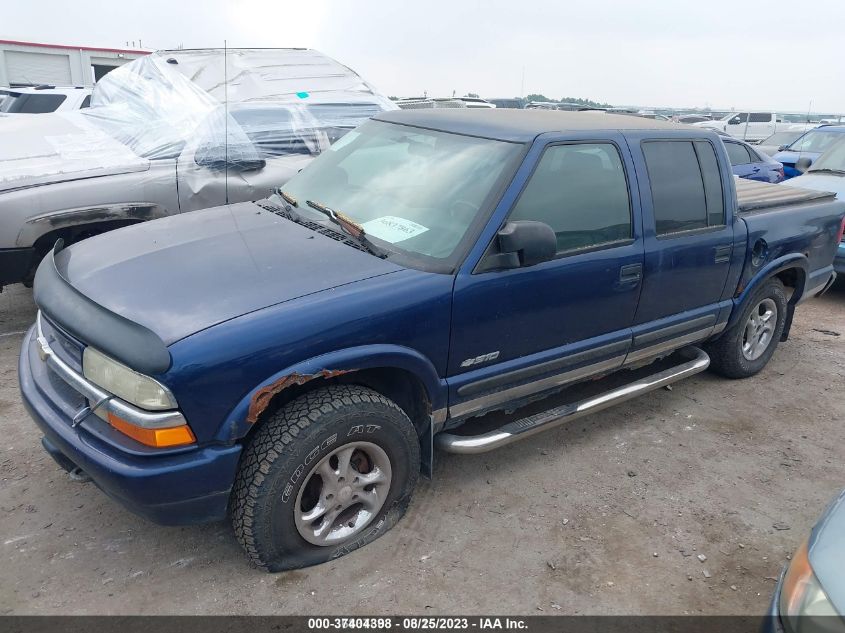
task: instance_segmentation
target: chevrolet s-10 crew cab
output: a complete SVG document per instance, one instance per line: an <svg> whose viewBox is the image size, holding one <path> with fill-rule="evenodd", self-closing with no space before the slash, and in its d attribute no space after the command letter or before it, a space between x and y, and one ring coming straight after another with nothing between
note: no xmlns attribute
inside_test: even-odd
<svg viewBox="0 0 845 633"><path fill-rule="evenodd" d="M644 119L595 113L467 109L388 111L350 132L269 198L128 227L63 249L59 243L38 268L33 289L40 314L23 342L19 371L23 400L44 435L45 449L65 468L83 470L105 492L144 517L170 525L232 518L237 538L255 564L274 571L325 562L368 543L389 529L405 511L420 472L430 475L435 447L464 454L489 450L711 368L738 379L759 373L788 334L795 306L830 285L845 207L830 194L734 180L724 146L713 131Z"/></svg>

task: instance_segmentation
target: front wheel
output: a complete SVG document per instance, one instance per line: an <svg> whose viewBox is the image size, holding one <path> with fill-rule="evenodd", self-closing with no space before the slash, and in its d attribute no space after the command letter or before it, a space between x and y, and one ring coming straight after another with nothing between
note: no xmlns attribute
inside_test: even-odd
<svg viewBox="0 0 845 633"><path fill-rule="evenodd" d="M747 301L741 317L733 327L724 333L722 337L706 346L707 350L711 357L711 368L717 373L730 378L743 378L755 375L766 365L774 353L783 331L787 313L787 301L784 286L778 278L772 278L765 282Z"/></svg>
<svg viewBox="0 0 845 633"><path fill-rule="evenodd" d="M372 541L392 527L404 513L418 478L420 461L419 443L415 429L408 417L395 403L371 389L353 385L331 385L305 394L287 404L263 423L245 449L232 495L231 514L236 536L253 562L272 572L314 565L339 557Z"/></svg>

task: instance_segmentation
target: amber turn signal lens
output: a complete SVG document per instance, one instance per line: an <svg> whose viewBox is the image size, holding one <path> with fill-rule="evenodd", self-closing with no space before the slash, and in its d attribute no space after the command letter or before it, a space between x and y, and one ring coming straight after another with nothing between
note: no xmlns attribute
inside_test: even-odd
<svg viewBox="0 0 845 633"><path fill-rule="evenodd" d="M188 425L164 428L147 428L136 426L110 412L108 412L108 421L111 426L128 436L145 445L153 447L170 447L191 444L196 441Z"/></svg>

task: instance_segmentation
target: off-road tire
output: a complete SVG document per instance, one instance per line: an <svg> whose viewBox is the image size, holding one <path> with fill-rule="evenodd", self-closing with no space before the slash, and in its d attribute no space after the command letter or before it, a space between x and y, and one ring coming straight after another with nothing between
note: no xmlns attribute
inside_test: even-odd
<svg viewBox="0 0 845 633"><path fill-rule="evenodd" d="M750 377L762 370L772 357L783 332L788 309L786 293L782 282L776 278L771 278L765 282L749 297L737 322L718 339L706 345L705 348L711 358L710 369L722 376L733 379ZM753 311L766 299L772 300L777 308L776 322L773 333L766 349L760 357L752 360L745 357L742 350L746 325Z"/></svg>
<svg viewBox="0 0 845 633"><path fill-rule="evenodd" d="M416 430L406 414L395 403L372 389L354 385L331 385L304 394L279 409L261 424L244 449L230 501L230 513L236 537L253 563L268 571L275 572L311 566L337 558L373 541L397 523L405 512L418 478L420 466L420 448ZM294 516L297 495L313 465L343 445L358 441L374 443L388 455L392 472L389 491L379 512L359 534L336 546L320 546L309 543L298 532Z"/></svg>

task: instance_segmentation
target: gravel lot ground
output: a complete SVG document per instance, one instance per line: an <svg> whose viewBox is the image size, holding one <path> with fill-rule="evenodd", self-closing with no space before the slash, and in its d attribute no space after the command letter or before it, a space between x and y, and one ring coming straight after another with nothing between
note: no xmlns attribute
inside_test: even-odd
<svg viewBox="0 0 845 633"><path fill-rule="evenodd" d="M169 529L140 520L106 498L91 484L73 483L40 448L40 435L21 406L17 384L17 360L23 332L35 318L31 292L17 285L0 294L0 614L236 613L285 614L477 613L508 614L763 614L781 568L829 500L845 485L845 284L839 283L830 293L799 308L790 341L782 345L765 371L753 379L731 382L706 373L656 393L491 453L475 456L439 455L434 482L422 482L403 522L367 548L323 566L271 576L248 566L227 524Z"/></svg>

